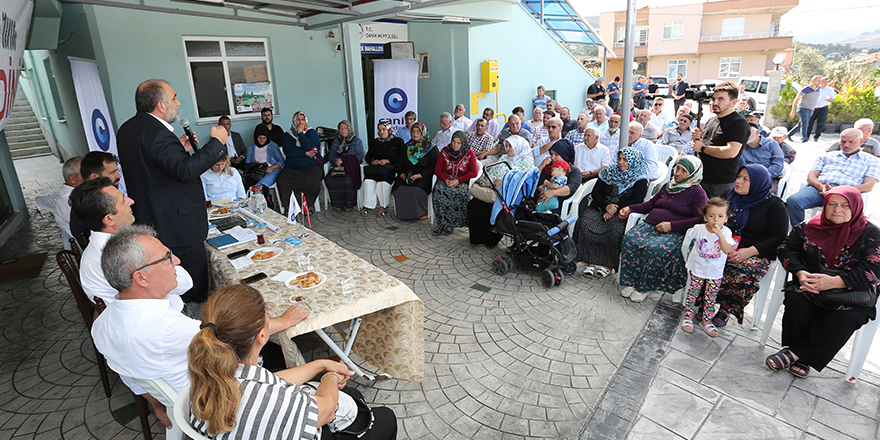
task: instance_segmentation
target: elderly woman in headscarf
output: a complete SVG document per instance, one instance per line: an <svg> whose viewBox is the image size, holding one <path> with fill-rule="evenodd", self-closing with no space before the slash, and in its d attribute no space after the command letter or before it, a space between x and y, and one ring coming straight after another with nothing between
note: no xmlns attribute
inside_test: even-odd
<svg viewBox="0 0 880 440"><path fill-rule="evenodd" d="M868 221L864 213L864 202L858 189L848 186L838 186L825 193L821 212L811 219L796 225L777 251L783 267L795 278L785 286L784 312L782 323L782 346L786 348L766 359L765 364L773 371L788 369L795 377L805 378L812 367L820 372L845 344L854 332L870 320L876 319L876 290L880 284L880 229Z"/></svg>
<svg viewBox="0 0 880 440"><path fill-rule="evenodd" d="M767 273L771 261L775 259L779 245L785 240L788 231L787 210L782 200L772 194L772 179L766 168L758 163L740 167L734 186L726 196L730 206L730 215L727 224L735 237L739 237L738 248L728 255L720 290L716 299L721 306L713 319L714 324L719 327L725 326L729 315L733 315L739 324L743 324L743 311L759 288L760 279Z"/></svg>
<svg viewBox="0 0 880 440"><path fill-rule="evenodd" d="M293 124L290 130L283 135L282 142L282 148L286 156L284 167L279 175L277 182L282 205L286 208L292 192L295 196L297 201L301 205L304 198L310 210L314 207L321 188L321 182L324 176L323 166L325 162L320 153L320 140L317 132L308 125L307 115L301 111L297 111L293 116Z"/></svg>
<svg viewBox="0 0 880 440"><path fill-rule="evenodd" d="M492 190L491 186L499 187L505 175L510 171L516 171L525 172L535 168L533 154L528 141L519 135L512 135L503 140L503 147L506 154L502 156L497 164L486 165L483 170L483 174L475 183L471 191L474 198L469 201L467 207L467 212L470 243L476 245L483 244L490 247L495 247L503 235L491 232L490 217L496 195ZM499 162L505 162L511 166L507 166Z"/></svg>
<svg viewBox="0 0 880 440"><path fill-rule="evenodd" d="M582 182L582 175L579 169L574 165L575 159L575 153L574 146L566 139L560 139L551 146L549 152L550 156L543 161L539 167L542 171L538 179L539 185L544 185L551 180L549 165L561 160L567 162L570 166L569 170L566 176L567 182L566 184L555 189L549 189L536 193L537 201L542 202L554 196L558 197L559 207L551 210L552 213L560 214L562 203L577 191Z"/></svg>
<svg viewBox="0 0 880 440"><path fill-rule="evenodd" d="M435 174L438 179L433 191L433 206L437 218L434 235L451 234L454 228L468 226L466 209L468 200L469 181L477 176L479 169L475 153L471 150L464 132L459 130L453 133L450 144L442 149L435 167Z"/></svg>
<svg viewBox="0 0 880 440"><path fill-rule="evenodd" d="M579 250L577 260L586 264L583 274L588 278L603 278L609 275L611 270L618 267L622 241L627 221L616 214L620 209L644 201L648 189L647 169L643 155L640 151L630 147L626 147L618 153L617 162L601 171L591 194L592 201L579 215L573 236Z"/></svg>
<svg viewBox="0 0 880 440"><path fill-rule="evenodd" d="M429 138L427 128L421 122L415 122L410 130L411 138L405 145L406 149L404 155L397 165L397 177L392 188L392 194L395 199L396 213L399 220L427 219L427 199L433 183L434 170L440 153Z"/></svg>
<svg viewBox="0 0 880 440"><path fill-rule="evenodd" d="M362 142L355 134L349 120L343 120L337 126L338 134L331 144L327 158L330 168L325 179L330 198L330 202L336 211L344 210L348 212L357 205L357 191L361 186L361 170L360 165L364 158L364 150Z"/></svg>
<svg viewBox="0 0 880 440"><path fill-rule="evenodd" d="M694 156L681 156L677 162L672 180L666 185L649 201L619 209L620 218L627 218L632 212L647 214L645 219L624 235L619 277L622 296L634 302L642 302L650 291L662 291L672 293L685 286L687 275L680 248L686 231L702 220L702 210L708 200L705 191L698 185L702 179L703 168L700 159Z"/></svg>
<svg viewBox="0 0 880 440"><path fill-rule="evenodd" d="M374 209L378 201L379 207L378 217L384 216L390 203L391 190L395 175L395 170L402 156L405 152L404 141L392 133L391 126L388 121L381 121L377 126L377 138L371 140L365 157L364 178L363 184L364 194L362 215L366 215L370 209Z"/></svg>

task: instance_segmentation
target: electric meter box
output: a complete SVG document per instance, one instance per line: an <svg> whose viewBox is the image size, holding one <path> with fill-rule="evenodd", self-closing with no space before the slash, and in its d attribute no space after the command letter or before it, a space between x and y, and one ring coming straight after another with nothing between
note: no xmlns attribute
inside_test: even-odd
<svg viewBox="0 0 880 440"><path fill-rule="evenodd" d="M481 82L482 92L497 92L499 88L498 80L499 74L499 68L497 60L487 60L481 64Z"/></svg>

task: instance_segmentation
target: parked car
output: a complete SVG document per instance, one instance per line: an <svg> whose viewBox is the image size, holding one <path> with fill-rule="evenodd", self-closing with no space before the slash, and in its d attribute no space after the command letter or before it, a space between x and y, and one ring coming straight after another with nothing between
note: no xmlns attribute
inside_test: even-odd
<svg viewBox="0 0 880 440"><path fill-rule="evenodd" d="M658 85L658 88L656 96L665 97L671 96L670 91L670 85L667 76L659 75L651 75L653 80L654 84Z"/></svg>
<svg viewBox="0 0 880 440"><path fill-rule="evenodd" d="M763 114L766 110L767 93L769 77L765 76L748 76L739 78L738 85L745 84L745 91L749 106L749 110L757 111ZM795 90L799 90L803 87L796 83L791 83ZM783 80L782 89L786 88L786 84Z"/></svg>

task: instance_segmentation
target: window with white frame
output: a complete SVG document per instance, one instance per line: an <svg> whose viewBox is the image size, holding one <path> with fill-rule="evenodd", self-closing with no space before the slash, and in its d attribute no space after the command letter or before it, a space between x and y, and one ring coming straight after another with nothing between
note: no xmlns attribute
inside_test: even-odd
<svg viewBox="0 0 880 440"><path fill-rule="evenodd" d="M679 39L683 38L684 21L676 21L674 22L667 22L663 23L663 34L662 36L663 40Z"/></svg>
<svg viewBox="0 0 880 440"><path fill-rule="evenodd" d="M267 39L261 38L183 37L185 57L194 100L199 121L214 121L218 116L227 115L234 119L242 119L259 116L262 108L275 108L273 85L267 47Z"/></svg>
<svg viewBox="0 0 880 440"><path fill-rule="evenodd" d="M741 57L721 57L720 60L719 74L719 78L738 78L740 75L741 63L742 61Z"/></svg>
<svg viewBox="0 0 880 440"><path fill-rule="evenodd" d="M739 17L737 18L731 18L723 20L722 29L722 36L727 37L740 36L744 36L745 17Z"/></svg>
<svg viewBox="0 0 880 440"><path fill-rule="evenodd" d="M667 77L671 80L676 77L676 75L680 73L683 77L687 76L687 59L674 59L668 61L668 66Z"/></svg>
<svg viewBox="0 0 880 440"><path fill-rule="evenodd" d="M635 34L635 46L646 46L648 39L648 26L643 25L641 26L636 26L634 36ZM626 27L619 27L617 34L617 43L621 43L625 42L626 32Z"/></svg>

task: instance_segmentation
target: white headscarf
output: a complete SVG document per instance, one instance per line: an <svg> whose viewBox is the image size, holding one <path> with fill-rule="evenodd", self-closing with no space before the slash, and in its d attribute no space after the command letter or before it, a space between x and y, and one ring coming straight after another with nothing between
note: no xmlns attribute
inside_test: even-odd
<svg viewBox="0 0 880 440"><path fill-rule="evenodd" d="M510 135L504 142L509 142L514 151L514 155L507 158L508 162L513 165L523 160L527 159L531 161L534 161L531 149L528 141L517 135Z"/></svg>

